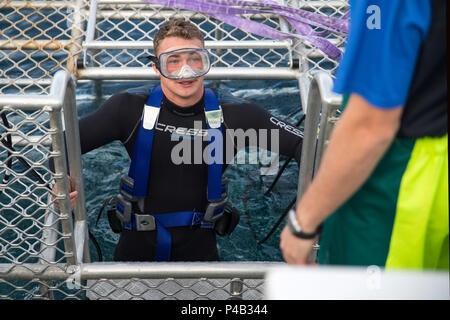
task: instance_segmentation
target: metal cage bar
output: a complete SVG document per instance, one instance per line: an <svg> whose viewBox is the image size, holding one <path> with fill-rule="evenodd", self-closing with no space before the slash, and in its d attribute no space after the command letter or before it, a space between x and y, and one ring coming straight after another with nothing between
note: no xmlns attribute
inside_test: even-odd
<svg viewBox="0 0 450 320"><path fill-rule="evenodd" d="M333 128L337 120L336 114L341 105L342 99L341 95L336 94L332 92L333 82L331 76L324 72L316 72L309 87L307 110L305 121L304 138L302 148L302 155L299 170L299 176L297 194L297 200L301 199L306 189L311 182L315 173L318 170L322 156L327 144ZM308 260L315 262L317 258L319 247L318 243L315 243Z"/></svg>
<svg viewBox="0 0 450 320"><path fill-rule="evenodd" d="M332 92L333 80L327 73L321 72L315 73L309 89L308 104L305 122L304 138L303 142L298 187L297 199L300 199L307 187L312 181L314 174L320 163L322 155L335 123L337 110L341 106L342 96Z"/></svg>
<svg viewBox="0 0 450 320"><path fill-rule="evenodd" d="M35 278L38 274L40 279L47 280L66 280L73 275L75 270L79 275L80 280L91 280L100 279L107 275L111 279L125 279L140 278L157 279L169 277L174 278L234 278L257 279L263 279L266 272L273 267L284 265L284 263L276 262L172 262L168 263L160 262L99 262L95 263L84 263L77 266L68 266L64 264L55 264L50 266L39 264L24 264L20 266L12 268L10 264L0 264L0 274L2 278L13 280L30 280Z"/></svg>

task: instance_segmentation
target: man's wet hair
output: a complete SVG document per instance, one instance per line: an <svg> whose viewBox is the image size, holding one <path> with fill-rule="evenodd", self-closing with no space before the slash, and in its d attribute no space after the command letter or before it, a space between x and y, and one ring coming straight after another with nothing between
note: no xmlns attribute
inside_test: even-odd
<svg viewBox="0 0 450 320"><path fill-rule="evenodd" d="M203 35L197 26L189 21L182 18L173 18L163 24L157 32L153 40L154 52L157 53L161 41L167 37L179 37L185 39L199 39L204 47L204 39Z"/></svg>

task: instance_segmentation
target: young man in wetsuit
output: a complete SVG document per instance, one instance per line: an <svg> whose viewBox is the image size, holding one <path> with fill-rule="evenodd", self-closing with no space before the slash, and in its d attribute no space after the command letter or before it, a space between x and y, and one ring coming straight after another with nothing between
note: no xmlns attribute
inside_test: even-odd
<svg viewBox="0 0 450 320"><path fill-rule="evenodd" d="M191 23L182 19L172 19L162 26L153 39L156 57L152 57L154 70L160 78L160 87L162 91L162 99L157 116L144 110L152 107L148 100L157 90L153 87L146 87L130 90L113 95L95 112L80 120L80 138L82 154L116 140L121 141L132 159L137 157L136 153L140 132L154 116L153 123L147 126L153 127L153 137L147 187L139 205L133 205L132 219L154 217L158 217L152 230L137 230L136 224L125 222L114 255L114 261L216 261L220 259L216 243L216 232L214 228L205 227L202 223L180 226L173 226L169 223L162 229L163 220L158 220L175 212L204 212L208 206L208 179L209 165L203 160L199 163L194 160L199 155L191 154L192 161L187 163L174 163L173 152L180 142L177 137L188 139L194 143L196 139L203 139L201 153L209 144L204 138L208 131L205 109L206 92L204 86L204 76L208 71L210 66L208 54L204 47L204 39L199 29ZM274 117L258 105L232 96L219 90L213 90L222 111L223 147L223 159L232 159L238 150L224 148L233 138L227 132L241 128L244 132L249 129L279 130L279 141L271 141L271 134L267 134L267 150L278 150L280 154L289 156L293 155L299 164L302 141L302 134L298 129ZM162 241L170 241L170 247L163 258L159 257L158 249ZM224 161L219 178L228 165ZM143 173L139 172L133 178L137 179ZM163 233L166 233L166 239L161 239ZM248 140L243 147L251 145ZM125 185L133 186L133 182ZM122 206L122 214L126 210Z"/></svg>

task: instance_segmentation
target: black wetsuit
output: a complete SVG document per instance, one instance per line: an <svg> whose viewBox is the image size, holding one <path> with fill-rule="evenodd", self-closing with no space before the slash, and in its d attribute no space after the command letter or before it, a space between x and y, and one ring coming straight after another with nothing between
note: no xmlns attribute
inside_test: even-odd
<svg viewBox="0 0 450 320"><path fill-rule="evenodd" d="M207 164L174 164L171 158L172 148L181 141L172 141L171 134L195 132L194 121L202 121L202 127L206 129L203 98L195 105L188 107L179 107L164 97L162 103L157 125L154 134L149 181L148 195L145 201L145 213L164 213L180 211L204 211L207 204ZM116 94L111 97L95 112L79 120L82 154L115 140L121 140L131 158L143 111L143 107L148 97L148 88L144 87ZM223 129L273 129L279 129L280 144L279 149L280 153L288 156L293 155L299 164L302 141L299 130L272 116L260 106L214 89L222 108L224 120ZM172 238L171 261L209 261L220 260L216 244L216 235L214 230L194 226L169 228ZM153 261L155 252L156 231L134 231L124 230L121 235L114 254L114 261ZM270 151L270 130L268 130L268 147ZM230 157L224 149L225 160ZM227 169L225 163L222 170ZM226 134L227 139L232 139ZM247 147L250 141L246 141ZM203 142L204 148L207 142Z"/></svg>

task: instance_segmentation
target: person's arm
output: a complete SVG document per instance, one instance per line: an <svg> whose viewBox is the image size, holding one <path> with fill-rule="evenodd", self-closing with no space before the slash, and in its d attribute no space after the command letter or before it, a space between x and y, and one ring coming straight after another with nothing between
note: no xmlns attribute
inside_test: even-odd
<svg viewBox="0 0 450 320"><path fill-rule="evenodd" d="M120 93L112 96L107 100L94 112L80 119L79 123L81 152L83 154L116 140L124 142L133 130L140 117L140 112L145 101L142 97L125 93Z"/></svg>
<svg viewBox="0 0 450 320"><path fill-rule="evenodd" d="M366 100L356 94L352 94L346 108L334 130L316 176L298 204L296 210L297 219L303 231L307 233L313 233L321 223L349 198L353 195L369 176L394 139L399 126L403 108L401 106L390 109L381 109L369 104ZM312 248L313 240L305 240L294 237L286 227L281 234L280 247L286 262L303 264L307 262L308 256Z"/></svg>
<svg viewBox="0 0 450 320"><path fill-rule="evenodd" d="M253 130L253 133L256 133L257 139L254 140L246 139L245 144L235 145L238 149L251 146L265 146L265 149L271 151L277 151L279 154L294 157L298 163L300 163L301 149L302 148L303 134L301 130L293 125L272 115L261 106L255 103L245 101L240 104L236 103L225 104L223 107L225 123L225 129L237 130L241 128L244 132L251 133L247 130ZM276 137L277 135L272 135L272 130L278 130L278 137L278 141L272 141L272 137ZM265 132L259 130L265 130L267 140L262 142L259 138L264 136L259 134ZM230 139L229 135L226 139Z"/></svg>
<svg viewBox="0 0 450 320"><path fill-rule="evenodd" d="M344 55L338 69L333 91L343 94L352 94L350 100L333 133L319 169L313 181L298 204L296 212L298 222L306 233L314 231L319 224L355 193L358 188L364 183L392 142L399 128L403 107L406 103L420 48L428 32L431 16L431 1L415 0L402 1L356 0L350 2L351 26ZM294 263L305 263L308 255L312 248L313 240L303 240L296 238L285 228L281 235L280 247L287 262ZM371 17L366 10L374 4L381 10L380 28L367 28L367 20Z"/></svg>
<svg viewBox="0 0 450 320"><path fill-rule="evenodd" d="M94 149L116 140L125 141L130 135L136 122L138 122L140 109L142 109L144 98L140 96L121 93L112 96L106 101L94 112L79 120L80 141L81 151L82 155ZM71 207L75 208L78 195L77 187L70 175L68 176L70 183L69 192ZM55 171L52 159L49 164L52 171ZM56 194L58 192L55 184L52 191ZM66 155L67 153L67 146L65 143ZM54 205L58 206L57 200Z"/></svg>

